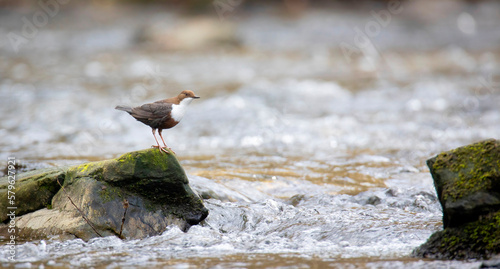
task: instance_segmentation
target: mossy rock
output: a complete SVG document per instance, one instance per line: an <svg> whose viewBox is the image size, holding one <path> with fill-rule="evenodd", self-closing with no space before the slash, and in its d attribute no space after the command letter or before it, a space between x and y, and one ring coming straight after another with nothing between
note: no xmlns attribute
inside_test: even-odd
<svg viewBox="0 0 500 269"><path fill-rule="evenodd" d="M442 153L427 161L441 205L443 209L443 223L445 228L450 227L456 227L469 222L475 221L481 216L500 210L500 141L491 139Z"/></svg>
<svg viewBox="0 0 500 269"><path fill-rule="evenodd" d="M487 259L500 252L500 212L496 212L483 217L479 220L474 222L468 223L459 227L446 228L433 234L425 243L414 251L413 255L422 258L445 259Z"/></svg>
<svg viewBox="0 0 500 269"><path fill-rule="evenodd" d="M34 170L28 177L22 176L23 180L17 183L18 193L25 189L33 193L45 194L40 201L25 200L27 209L22 212L16 212L19 235L25 239L43 238L52 235L68 234L87 240L98 235L83 218L81 213L75 208L75 204L102 236L119 234L125 210L124 201L129 201L122 233L123 238L141 238L162 233L168 225L176 224L186 231L192 225L197 224L207 217L208 213L201 200L190 188L186 174L174 154L165 154L156 149L149 149L125 154L116 159L88 163L63 169L46 170L39 174ZM55 182L59 188L44 188L48 182ZM63 184L63 189L57 184L56 178ZM52 206L40 210L47 205ZM43 192L50 189L50 193Z"/></svg>
<svg viewBox="0 0 500 269"><path fill-rule="evenodd" d="M16 208L16 215L18 216L35 211L44 207L51 206L52 197L59 191L60 186L57 182L58 179L62 185L64 182L65 168L48 168L39 170L32 171L21 174L15 175L15 184L13 185L14 189L9 189L9 181L13 178L5 177L0 178L0 222L4 222L10 217L6 215L11 211L8 207ZM14 199L8 199L10 195ZM10 203L11 200L13 204Z"/></svg>
<svg viewBox="0 0 500 269"><path fill-rule="evenodd" d="M500 253L500 144L498 140L490 139L442 153L427 161L443 211L443 220L444 230L435 233L421 246L414 251L413 255L422 258L449 259L484 259Z"/></svg>

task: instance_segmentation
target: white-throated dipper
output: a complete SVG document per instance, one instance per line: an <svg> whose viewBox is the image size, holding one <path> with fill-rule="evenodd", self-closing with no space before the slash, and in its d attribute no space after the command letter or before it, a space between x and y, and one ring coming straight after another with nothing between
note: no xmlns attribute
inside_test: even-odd
<svg viewBox="0 0 500 269"><path fill-rule="evenodd" d="M193 91L188 90L184 90L177 96L136 107L116 106L115 109L126 111L137 120L151 127L153 135L158 145L152 147L157 147L162 151L168 154L169 152L165 149L167 146L162 136L162 129L169 129L177 125L183 117L187 107L193 99L201 98L196 96ZM155 133L157 129L165 147L161 147L156 137Z"/></svg>

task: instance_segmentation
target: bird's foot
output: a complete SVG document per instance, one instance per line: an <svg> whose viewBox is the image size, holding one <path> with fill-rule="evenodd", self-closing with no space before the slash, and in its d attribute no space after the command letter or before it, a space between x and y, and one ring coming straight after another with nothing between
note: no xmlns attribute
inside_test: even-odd
<svg viewBox="0 0 500 269"><path fill-rule="evenodd" d="M166 147L161 147L156 145L152 145L153 148L159 148L161 152L162 151L168 154L169 154L171 153L167 150L166 150L167 148L175 155L177 154L170 148Z"/></svg>
<svg viewBox="0 0 500 269"><path fill-rule="evenodd" d="M153 146L150 147L155 148L156 148L160 150L161 151L166 152L164 153L170 154L170 151L169 153L167 149L166 151L166 147L162 147L153 145Z"/></svg>

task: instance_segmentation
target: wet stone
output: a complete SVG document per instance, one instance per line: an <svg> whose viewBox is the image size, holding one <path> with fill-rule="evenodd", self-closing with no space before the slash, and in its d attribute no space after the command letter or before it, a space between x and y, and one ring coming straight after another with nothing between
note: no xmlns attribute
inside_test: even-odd
<svg viewBox="0 0 500 269"><path fill-rule="evenodd" d="M500 194L497 189L500 189L500 141L491 139L463 147L447 152L442 153L435 157L428 160L427 163L434 180L434 184L441 204L443 209L443 220L444 228L449 227L455 227L473 221L478 220L480 216L495 212L500 209Z"/></svg>
<svg viewBox="0 0 500 269"><path fill-rule="evenodd" d="M173 154L165 154L154 148L125 154L115 159L89 163L65 168L46 169L39 171L34 171L20 175L16 193L19 205L16 224L20 231L19 235L21 239L46 238L53 235L70 235L87 240L97 236L121 235L122 238L140 238L161 234L168 225L175 224L185 231L192 225L196 225L207 217L208 213L201 200L190 188L186 174ZM5 194L6 178L1 178L0 183L0 196ZM0 209L7 208L6 199L1 199ZM125 221L121 227L125 210L124 203L128 203ZM95 231L82 216L82 213L94 225ZM7 225L1 225L0 231L7 229ZM64 189L60 187L59 182L63 185Z"/></svg>
<svg viewBox="0 0 500 269"><path fill-rule="evenodd" d="M500 187L500 141L491 139L442 153L427 161L443 211L443 218L444 230L435 233L421 246L414 251L414 255L418 257L444 259L482 259L489 258L493 255L500 253L500 195L498 191Z"/></svg>
<svg viewBox="0 0 500 269"><path fill-rule="evenodd" d="M372 196L367 199L366 203L372 205L377 205L381 203L381 199L377 196Z"/></svg>

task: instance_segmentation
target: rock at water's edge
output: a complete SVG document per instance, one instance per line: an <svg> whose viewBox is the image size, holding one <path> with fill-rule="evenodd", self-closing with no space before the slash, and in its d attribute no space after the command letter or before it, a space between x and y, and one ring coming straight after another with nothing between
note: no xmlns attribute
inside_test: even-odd
<svg viewBox="0 0 500 269"><path fill-rule="evenodd" d="M469 222L478 220L480 216L500 210L500 142L493 139L484 141L442 153L427 161L441 205L443 209L443 222L444 228L451 227L456 227Z"/></svg>
<svg viewBox="0 0 500 269"><path fill-rule="evenodd" d="M427 161L443 211L443 218L444 230L435 233L421 246L414 251L413 255L418 257L444 259L481 259L488 258L495 254L500 253L500 141L491 139L442 153Z"/></svg>
<svg viewBox="0 0 500 269"><path fill-rule="evenodd" d="M154 148L125 154L115 159L89 163L62 169L50 169L39 172L35 171L19 175L19 180L16 184L16 205L20 209L16 214L16 223L21 239L44 238L51 235L70 234L85 240L98 236L86 222L68 199L68 195L94 225L98 232L103 236L119 234L124 212L123 200L127 200L129 204L123 229L122 236L126 238L142 238L148 236L161 234L169 224L178 224L183 231L204 220L208 213L201 200L190 188L186 174L173 154L165 154ZM7 177L0 179L0 208L7 208L6 201L2 196L7 190ZM64 187L65 192L58 186L57 179ZM5 233L6 225L0 228L0 233ZM3 222L9 222L4 217Z"/></svg>
<svg viewBox="0 0 500 269"><path fill-rule="evenodd" d="M16 216L20 216L51 205L52 197L59 191L60 186L57 182L58 178L60 182L63 185L65 176L65 168L47 168L7 177L0 178L0 222L4 222L8 220L10 211L13 211L7 207L17 207L16 212ZM9 189L9 185L13 185L10 183L14 183L13 188ZM8 204L11 200L14 204Z"/></svg>
<svg viewBox="0 0 500 269"><path fill-rule="evenodd" d="M436 232L422 245L413 252L414 256L422 258L445 259L487 259L500 252L500 211L484 217L480 220L463 225L459 227L452 227Z"/></svg>

